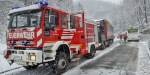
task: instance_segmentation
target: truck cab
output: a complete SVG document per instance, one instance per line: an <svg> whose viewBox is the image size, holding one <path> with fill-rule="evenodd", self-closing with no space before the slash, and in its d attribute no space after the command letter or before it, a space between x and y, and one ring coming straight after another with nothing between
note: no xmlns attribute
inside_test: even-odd
<svg viewBox="0 0 150 75"><path fill-rule="evenodd" d="M8 29L6 33L7 35L7 39L6 37L7 42L8 50L7 48L7 53L5 57L9 60L20 65L22 65L27 69L32 68L36 68L39 64L55 60L57 47L58 46L61 44L63 44L68 47L69 47L67 43L62 41L61 42L62 38L63 29L67 29L64 27L68 25L68 21L66 21L68 16L68 13L51 7L47 6L47 2L46 4L41 4L42 2L38 3L34 3L36 4L32 5L25 7L14 7L11 11L10 9L9 16L10 18L8 24ZM68 51L65 52L67 52L69 57L70 53L69 48ZM55 43L55 48L54 46Z"/></svg>

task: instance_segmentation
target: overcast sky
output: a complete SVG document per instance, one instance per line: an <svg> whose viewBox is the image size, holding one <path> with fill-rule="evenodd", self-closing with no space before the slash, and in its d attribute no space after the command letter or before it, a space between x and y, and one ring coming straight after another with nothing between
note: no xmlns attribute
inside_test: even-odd
<svg viewBox="0 0 150 75"><path fill-rule="evenodd" d="M119 2L123 0L102 0L102 1L106 1L118 4L119 4L121 3ZM73 0L76 1L80 1L78 0ZM83 0L85 1L87 0ZM98 1L99 0L97 0L97 1Z"/></svg>
<svg viewBox="0 0 150 75"><path fill-rule="evenodd" d="M119 4L121 3L119 2L123 0L102 0L104 1L108 1L114 3Z"/></svg>

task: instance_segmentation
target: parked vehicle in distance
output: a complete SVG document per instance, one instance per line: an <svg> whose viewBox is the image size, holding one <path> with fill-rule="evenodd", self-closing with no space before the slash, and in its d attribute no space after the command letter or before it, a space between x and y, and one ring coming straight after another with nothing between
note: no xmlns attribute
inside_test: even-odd
<svg viewBox="0 0 150 75"><path fill-rule="evenodd" d="M139 29L137 28L130 28L128 29L127 30L127 40L128 42L133 41L139 41L140 39Z"/></svg>
<svg viewBox="0 0 150 75"><path fill-rule="evenodd" d="M105 48L110 46L111 42L112 44L114 40L114 29L113 25L112 25L105 19L101 19L103 20L97 20L98 24L98 33L99 39L99 43L101 43L100 49L105 49Z"/></svg>

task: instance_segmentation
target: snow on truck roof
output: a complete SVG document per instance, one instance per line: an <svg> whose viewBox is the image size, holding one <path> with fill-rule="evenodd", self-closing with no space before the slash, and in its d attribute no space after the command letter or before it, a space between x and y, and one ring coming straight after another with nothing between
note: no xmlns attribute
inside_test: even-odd
<svg viewBox="0 0 150 75"><path fill-rule="evenodd" d="M97 25L97 22L89 19L88 19L83 20L87 23L91 23L92 24Z"/></svg>
<svg viewBox="0 0 150 75"><path fill-rule="evenodd" d="M104 19L96 19L98 20L94 20L92 21L97 21L95 22L104 20L107 21L109 24L110 22L108 20ZM110 25L113 27L114 27L111 23Z"/></svg>
<svg viewBox="0 0 150 75"><path fill-rule="evenodd" d="M36 5L31 5L29 6L16 9L10 10L9 13L10 14L17 12L29 10L40 9L41 7L41 5L39 4L34 4Z"/></svg>

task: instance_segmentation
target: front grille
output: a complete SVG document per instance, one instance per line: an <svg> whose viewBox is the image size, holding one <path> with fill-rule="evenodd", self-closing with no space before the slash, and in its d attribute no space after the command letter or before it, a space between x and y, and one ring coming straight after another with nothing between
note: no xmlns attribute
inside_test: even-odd
<svg viewBox="0 0 150 75"><path fill-rule="evenodd" d="M28 48L18 47L13 48L16 50L42 50L42 48Z"/></svg>
<svg viewBox="0 0 150 75"><path fill-rule="evenodd" d="M10 40L9 42L8 40L8 45L17 45L30 46L34 46L35 44L33 40L25 40L27 41L19 40Z"/></svg>

